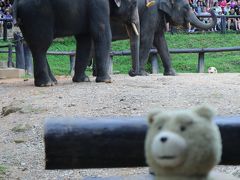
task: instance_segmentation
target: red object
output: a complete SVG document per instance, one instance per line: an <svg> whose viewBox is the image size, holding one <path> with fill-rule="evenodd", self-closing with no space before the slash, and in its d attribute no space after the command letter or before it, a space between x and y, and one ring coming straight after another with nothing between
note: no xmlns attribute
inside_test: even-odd
<svg viewBox="0 0 240 180"><path fill-rule="evenodd" d="M227 4L226 0L222 0L219 5L220 5L221 8L224 8Z"/></svg>

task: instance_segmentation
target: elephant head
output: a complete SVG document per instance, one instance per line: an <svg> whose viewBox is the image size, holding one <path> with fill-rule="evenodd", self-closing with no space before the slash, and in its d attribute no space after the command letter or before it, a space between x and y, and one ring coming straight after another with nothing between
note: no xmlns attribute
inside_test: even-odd
<svg viewBox="0 0 240 180"><path fill-rule="evenodd" d="M132 70L130 70L129 75L132 76L139 74L139 50L140 36L139 38L140 30L140 22L139 17L137 0L110 0L111 10L111 19L115 21L117 21L125 25L127 30L130 41L132 60Z"/></svg>
<svg viewBox="0 0 240 180"><path fill-rule="evenodd" d="M212 19L210 23L204 23L197 18L189 4L187 0L159 0L159 9L167 14L170 18L173 23L181 25L185 25L188 23L192 24L194 26L201 29L206 30L213 28L216 24L217 20L216 16L213 10L210 10L210 12Z"/></svg>

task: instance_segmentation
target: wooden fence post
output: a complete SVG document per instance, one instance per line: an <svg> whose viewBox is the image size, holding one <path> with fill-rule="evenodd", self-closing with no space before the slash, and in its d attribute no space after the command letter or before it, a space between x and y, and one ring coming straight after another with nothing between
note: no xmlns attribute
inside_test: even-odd
<svg viewBox="0 0 240 180"><path fill-rule="evenodd" d="M14 40L16 41L15 45L16 55L16 68L25 69L25 63L24 54L23 43L19 32L15 32L17 33L14 33Z"/></svg>
<svg viewBox="0 0 240 180"><path fill-rule="evenodd" d="M224 34L226 33L226 16L221 16L221 33Z"/></svg>
<svg viewBox="0 0 240 180"><path fill-rule="evenodd" d="M199 52L198 61L198 73L204 73L204 52Z"/></svg>
<svg viewBox="0 0 240 180"><path fill-rule="evenodd" d="M7 61L8 67L13 67L12 56L12 44L9 44L8 49L8 63Z"/></svg>
<svg viewBox="0 0 240 180"><path fill-rule="evenodd" d="M6 41L7 41L7 21L5 20L3 20L3 40Z"/></svg>
<svg viewBox="0 0 240 180"><path fill-rule="evenodd" d="M113 74L113 59L111 55L109 55L108 68L108 72L109 74Z"/></svg>
<svg viewBox="0 0 240 180"><path fill-rule="evenodd" d="M73 77L74 72L75 60L75 54L70 54L70 68L69 75L70 73Z"/></svg>
<svg viewBox="0 0 240 180"><path fill-rule="evenodd" d="M158 57L156 53L151 53L149 57L152 67L152 74L158 74L159 72L159 70Z"/></svg>
<svg viewBox="0 0 240 180"><path fill-rule="evenodd" d="M26 42L24 40L23 45L24 58L25 64L25 68L26 72L28 75L32 75L33 73L33 64L32 55L30 50Z"/></svg>

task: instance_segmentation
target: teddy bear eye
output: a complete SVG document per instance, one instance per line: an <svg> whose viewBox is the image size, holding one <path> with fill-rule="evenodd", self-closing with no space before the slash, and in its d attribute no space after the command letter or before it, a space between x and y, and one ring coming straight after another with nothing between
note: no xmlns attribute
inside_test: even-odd
<svg viewBox="0 0 240 180"><path fill-rule="evenodd" d="M186 129L186 127L184 126L180 126L180 131L184 132Z"/></svg>

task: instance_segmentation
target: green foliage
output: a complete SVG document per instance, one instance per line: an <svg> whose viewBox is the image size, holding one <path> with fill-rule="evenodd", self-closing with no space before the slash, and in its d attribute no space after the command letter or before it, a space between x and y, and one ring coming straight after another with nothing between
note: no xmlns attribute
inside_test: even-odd
<svg viewBox="0 0 240 180"><path fill-rule="evenodd" d="M6 167L0 164L0 179L2 174L3 175L6 173L7 169Z"/></svg>
<svg viewBox="0 0 240 180"><path fill-rule="evenodd" d="M168 42L169 48L201 48L228 47L239 46L240 38L239 34L233 33L224 34L214 33L203 33L201 34L177 34L171 35L167 33L166 38ZM221 52L217 53L205 53L205 71L207 71L207 67L213 66L217 68L218 72L222 73L227 72L240 72L240 52ZM198 54L172 54L173 66L177 72L196 72Z"/></svg>
<svg viewBox="0 0 240 180"><path fill-rule="evenodd" d="M227 47L240 46L240 35L234 32L225 34L213 33L205 33L191 34L181 33L172 35L166 32L166 39L168 43L169 48L179 49L192 48ZM213 66L217 68L218 72L240 72L240 52L225 52L221 53L205 53L205 72L207 69L207 67ZM198 54L194 53L192 54L171 54L173 66L178 73L185 72L196 72ZM48 56L49 63L55 75L65 75L69 74L69 56ZM60 38L55 40L52 44L49 50L52 51L74 51L76 44L75 40L72 36L67 38ZM113 67L115 72L127 73L131 67L131 56L115 56L113 59ZM130 49L128 39L123 41L116 41L112 43L112 50L118 51ZM7 60L7 54L0 54L0 60ZM162 66L160 61L160 72L164 71L163 70ZM150 71L151 67L148 65L145 67ZM0 45L5 43L0 41Z"/></svg>
<svg viewBox="0 0 240 180"><path fill-rule="evenodd" d="M7 53L0 53L0 61L7 61L8 60L8 56ZM9 44L10 43L12 42L6 42L2 40L0 40L0 46L4 46ZM6 50L7 52L8 48L1 48L1 50ZM12 57L15 59L15 56Z"/></svg>

